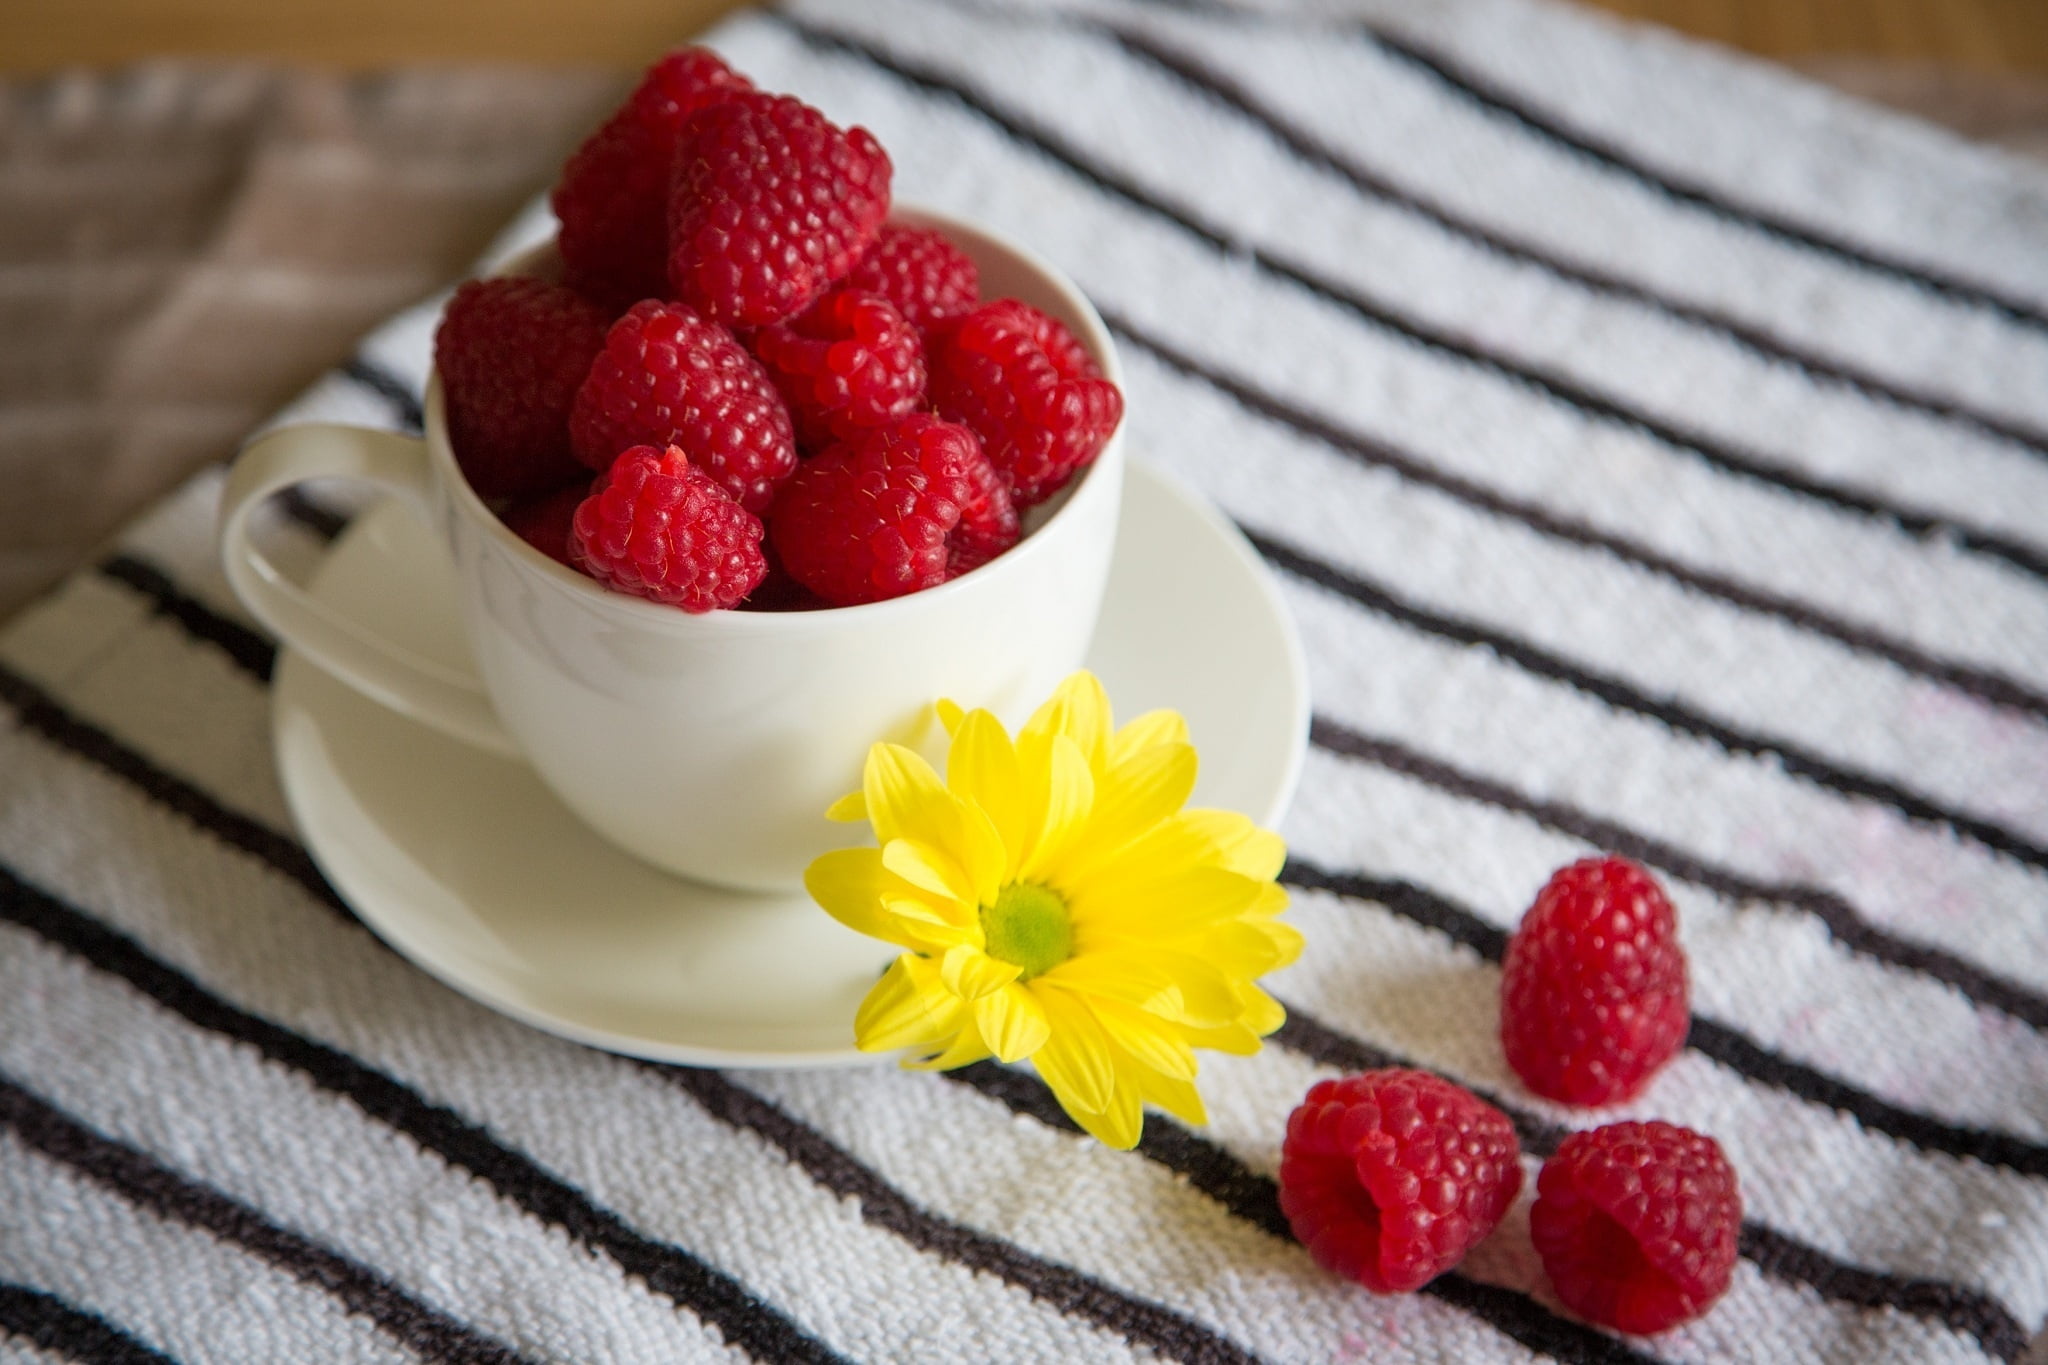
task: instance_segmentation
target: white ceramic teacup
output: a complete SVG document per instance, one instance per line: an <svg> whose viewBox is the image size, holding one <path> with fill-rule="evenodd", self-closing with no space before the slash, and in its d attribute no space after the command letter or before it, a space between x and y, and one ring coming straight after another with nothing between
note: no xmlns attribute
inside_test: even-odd
<svg viewBox="0 0 2048 1365"><path fill-rule="evenodd" d="M223 496L219 547L228 578L248 609L292 647L383 704L464 740L524 758L583 821L630 852L682 876L763 892L796 888L810 859L861 834L822 818L828 804L858 786L863 756L876 739L933 745L930 703L941 696L993 710L1013 726L1083 660L1103 598L1119 514L1123 461L1121 430L1069 489L1027 517L1027 537L995 561L935 589L879 603L821 611L689 613L610 591L539 553L510 531L471 490L453 460L438 379L427 390L425 440L333 424L283 428L254 441L238 458ZM446 544L477 676L458 674L391 643L374 620L347 618L314 599L279 572L250 539L250 515L269 496L307 479L364 479L405 499ZM985 298L1018 297L1065 322L1112 380L1123 383L1113 344L1095 311L1063 275L1025 249L974 225L898 206L896 219L938 227L977 261Z"/></svg>

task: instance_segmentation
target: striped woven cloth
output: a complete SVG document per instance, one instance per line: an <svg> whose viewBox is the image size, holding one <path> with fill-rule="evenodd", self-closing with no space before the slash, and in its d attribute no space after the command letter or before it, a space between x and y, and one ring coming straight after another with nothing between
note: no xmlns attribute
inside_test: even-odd
<svg viewBox="0 0 2048 1365"><path fill-rule="evenodd" d="M1073 1131L1027 1068L722 1072L655 1066L563 1043L474 1006L384 950L320 881L286 814L269 753L270 645L250 629L211 562L217 469L194 482L0 636L0 1357L32 1361L1357 1360L1959 1361L2026 1358L2048 1299L2048 180L1762 68L1525 0L1334 0L1300 11L1118 2L996 8L976 0L812 0L730 21L712 39L739 68L883 139L905 196L987 220L1062 264L1096 300L1124 351L1133 454L1208 494L1264 553L1306 641L1316 716L1283 873L1310 950L1271 982L1290 1019L1259 1057L1205 1060L1206 1130L1153 1115L1137 1151L1112 1153ZM1696 997L1689 1047L1626 1116L1660 1116L1716 1135L1740 1171L1747 1207L1732 1291L1702 1320L1653 1340L1620 1340L1563 1314L1528 1246L1526 1202L1461 1268L1416 1295L1380 1298L1322 1274L1284 1232L1273 1185L1284 1116L1314 1079L1387 1063L1427 1066L1493 1097L1517 1122L1531 1167L1588 1116L1531 1098L1501 1059L1492 1012L1505 934L1552 868L1602 848L1655 868L1679 905ZM288 416L416 423L433 307L396 319Z"/></svg>

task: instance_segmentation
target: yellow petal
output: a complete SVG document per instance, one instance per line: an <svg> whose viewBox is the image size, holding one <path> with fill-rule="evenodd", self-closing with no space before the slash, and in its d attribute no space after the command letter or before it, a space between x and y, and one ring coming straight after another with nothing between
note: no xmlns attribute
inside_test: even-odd
<svg viewBox="0 0 2048 1365"><path fill-rule="evenodd" d="M1198 773L1195 749L1186 745L1159 745L1148 749L1124 763L1112 766L1098 781L1088 827L1065 854L1068 878L1083 879L1097 861L1111 856L1182 807L1192 790Z"/></svg>
<svg viewBox="0 0 2048 1365"><path fill-rule="evenodd" d="M1214 1026L1235 1022L1242 1010L1242 997L1229 976L1215 966L1192 955L1155 948L1149 953L1158 970L1175 984L1174 1001L1164 1008L1137 1001L1130 1001L1174 1022L1198 1026Z"/></svg>
<svg viewBox="0 0 2048 1365"><path fill-rule="evenodd" d="M946 987L965 1000L976 1001L1007 986L1017 978L1022 969L1016 965L991 957L978 946L964 944L948 950L940 960L940 973Z"/></svg>
<svg viewBox="0 0 2048 1365"><path fill-rule="evenodd" d="M1052 736L1044 754L1045 797L1026 853L1019 859L1014 879L1022 881L1042 880L1059 859L1064 848L1086 825L1094 798L1094 778L1080 748L1063 733Z"/></svg>
<svg viewBox="0 0 2048 1365"><path fill-rule="evenodd" d="M878 843L885 845L894 839L910 837L943 847L951 845L959 825L956 801L921 754L900 745L879 742L870 748L863 775L863 795Z"/></svg>
<svg viewBox="0 0 2048 1365"><path fill-rule="evenodd" d="M863 1051L892 1051L908 1047L931 1046L948 1039L967 1019L967 1007L939 981L935 964L924 958L907 955L898 958L869 992L859 1008L855 1021L856 1044Z"/></svg>
<svg viewBox="0 0 2048 1365"><path fill-rule="evenodd" d="M882 900L884 876L881 851L874 849L848 849L831 851L818 857L805 869L805 889L826 912L859 934L899 942L893 916Z"/></svg>
<svg viewBox="0 0 2048 1365"><path fill-rule="evenodd" d="M1231 976L1247 980L1261 976L1283 965L1279 946L1275 939L1263 932L1266 925L1238 921L1215 926L1200 936L1200 954L1204 959Z"/></svg>
<svg viewBox="0 0 2048 1365"><path fill-rule="evenodd" d="M1197 935L1238 917L1257 899L1262 884L1238 874L1215 868L1198 867L1166 871L1147 882L1135 880L1106 894L1101 879L1091 878L1074 888L1068 898L1078 933L1085 926L1090 944L1101 938L1139 937L1158 940L1171 940Z"/></svg>
<svg viewBox="0 0 2048 1365"><path fill-rule="evenodd" d="M1168 709L1160 709L1145 713L1117 729L1112 740L1109 760L1112 767L1120 765L1145 749L1163 744L1187 744L1190 740L1187 724L1179 712Z"/></svg>
<svg viewBox="0 0 2048 1365"><path fill-rule="evenodd" d="M1190 1081L1195 1074L1197 1064L1191 1048L1171 1025L1146 1012L1111 1000L1095 997L1085 1002L1112 1042L1138 1063L1167 1075Z"/></svg>
<svg viewBox="0 0 2048 1365"><path fill-rule="evenodd" d="M827 809L825 816L828 820L841 823L863 822L867 820L867 805L864 791L856 790L838 799Z"/></svg>
<svg viewBox="0 0 2048 1365"><path fill-rule="evenodd" d="M947 760L948 789L985 813L1006 846L1011 850L1020 850L1033 831L1025 785L1016 750L999 721L990 713L980 709L967 713L954 733Z"/></svg>
<svg viewBox="0 0 2048 1365"><path fill-rule="evenodd" d="M957 860L949 853L919 839L904 837L889 840L881 849L882 866L914 887L942 901L948 900L974 905L979 903L972 884Z"/></svg>
<svg viewBox="0 0 2048 1365"><path fill-rule="evenodd" d="M1019 738L1064 735L1076 745L1093 774L1107 769L1112 718L1110 704L1101 683L1091 671L1079 670L1065 678L1052 695L1027 722Z"/></svg>
<svg viewBox="0 0 2048 1365"><path fill-rule="evenodd" d="M1261 1035L1242 1023L1236 1022L1216 1027L1181 1027L1180 1034L1191 1046L1235 1055L1248 1056L1257 1054L1263 1045Z"/></svg>
<svg viewBox="0 0 2048 1365"><path fill-rule="evenodd" d="M1256 879L1269 881L1276 877L1284 864L1286 853L1285 842L1276 834L1262 828L1238 812L1203 808L1183 812L1191 828L1213 839L1222 852L1222 866Z"/></svg>
<svg viewBox="0 0 2048 1365"><path fill-rule="evenodd" d="M967 1009L963 1014L958 1032L944 1050L930 1055L906 1057L901 1064L903 1068L915 1070L949 1070L985 1059L992 1053L974 1023L973 1011Z"/></svg>
<svg viewBox="0 0 2048 1365"><path fill-rule="evenodd" d="M1142 1133L1143 1119L1141 1094L1134 1081L1120 1077L1109 1104L1099 1111L1078 1110L1063 1105L1067 1112L1084 1130L1108 1147L1119 1150L1129 1150L1136 1145Z"/></svg>
<svg viewBox="0 0 2048 1365"><path fill-rule="evenodd" d="M1031 1056L1034 1066L1066 1110L1099 1112L1109 1105L1116 1077L1106 1037L1088 1009L1061 990L1041 988L1034 991L1046 1012L1051 1033L1044 1045Z"/></svg>
<svg viewBox="0 0 2048 1365"><path fill-rule="evenodd" d="M1296 926L1262 919L1251 926L1268 936L1272 940L1275 959L1273 970L1289 965L1298 960L1305 948L1306 938Z"/></svg>
<svg viewBox="0 0 2048 1365"><path fill-rule="evenodd" d="M1206 1125L1208 1118L1205 1106L1193 1083L1154 1072L1144 1072L1135 1079L1142 1098L1193 1125Z"/></svg>
<svg viewBox="0 0 2048 1365"><path fill-rule="evenodd" d="M1119 948L1107 951L1078 952L1035 979L1042 984L1073 993L1104 996L1172 1017L1182 1009L1181 990L1175 974L1156 961L1149 949ZM1230 995L1231 1019L1236 1016L1237 1000L1235 994Z"/></svg>
<svg viewBox="0 0 2048 1365"><path fill-rule="evenodd" d="M1284 1007L1256 985L1246 985L1243 989L1245 1004L1239 1022L1260 1037L1268 1036L1284 1024L1286 1016Z"/></svg>
<svg viewBox="0 0 2048 1365"><path fill-rule="evenodd" d="M975 1024L997 1057L1006 1062L1013 1062L1032 1055L1049 1039L1051 1029L1046 1010L1035 994L1025 986L1012 984L980 997L973 1005Z"/></svg>
<svg viewBox="0 0 2048 1365"><path fill-rule="evenodd" d="M942 698L934 703L936 714L949 735L956 734L965 712L958 703L948 698Z"/></svg>
<svg viewBox="0 0 2048 1365"><path fill-rule="evenodd" d="M1005 884L1011 880L1012 860L1010 850L998 828L977 802L962 802L959 807L959 838L956 850L972 890L971 901L976 906L993 904Z"/></svg>

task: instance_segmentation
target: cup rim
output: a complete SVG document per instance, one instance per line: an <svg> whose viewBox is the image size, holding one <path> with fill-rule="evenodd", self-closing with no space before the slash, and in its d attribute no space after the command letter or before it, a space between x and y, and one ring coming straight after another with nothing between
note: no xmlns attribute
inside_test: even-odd
<svg viewBox="0 0 2048 1365"><path fill-rule="evenodd" d="M443 388L436 368L429 376L424 405L426 446L451 503L469 522L482 524L483 534L546 583L626 625L669 633L749 635L796 634L848 625L881 625L896 614L933 610L1015 575L1030 572L1037 561L1057 552L1055 527L1080 519L1083 504L1114 496L1120 480L1127 412L1095 459L1054 500L1057 504L1045 521L1009 550L962 576L927 589L871 603L797 611L772 612L729 609L695 614L611 589L548 556L522 539L481 499L457 465L447 433ZM899 202L891 206L890 221L940 229L954 242L972 238L1019 261L1059 300L1075 323L1074 333L1108 379L1125 389L1120 357L1108 329L1090 301L1064 272L1028 247L987 226L920 205ZM552 248L553 238L505 261L496 274L516 273Z"/></svg>

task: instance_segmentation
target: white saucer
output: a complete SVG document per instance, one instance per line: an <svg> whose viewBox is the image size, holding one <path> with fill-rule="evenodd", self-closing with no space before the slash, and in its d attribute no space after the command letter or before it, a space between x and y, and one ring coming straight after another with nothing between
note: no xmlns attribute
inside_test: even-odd
<svg viewBox="0 0 2048 1365"><path fill-rule="evenodd" d="M272 727L284 789L310 853L333 886L381 938L433 976L483 1004L551 1033L626 1055L697 1065L776 1067L839 1065L873 1060L851 1046L855 1007L896 950L847 931L804 897L757 897L678 880L618 850L581 825L524 765L475 750L374 703L287 650L276 673ZM1214 510L1158 473L1130 466L1119 540L1100 626L1088 657L1122 719L1165 705L1185 714L1203 763L1193 804L1234 808L1274 826L1293 792L1307 737L1306 667L1292 623L1255 551ZM390 502L357 519L313 576L313 594L345 610L380 620L406 645L467 668L444 554L407 510Z"/></svg>

